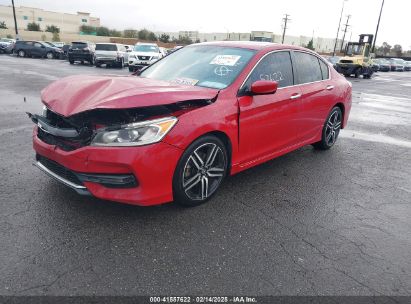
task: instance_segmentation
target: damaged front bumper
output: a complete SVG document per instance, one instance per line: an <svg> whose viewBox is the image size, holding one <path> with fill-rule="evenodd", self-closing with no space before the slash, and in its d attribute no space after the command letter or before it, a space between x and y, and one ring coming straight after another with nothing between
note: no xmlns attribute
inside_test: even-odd
<svg viewBox="0 0 411 304"><path fill-rule="evenodd" d="M155 205L173 200L172 185L174 170L183 151L177 147L161 142L151 145L135 147L103 147L87 146L71 151L65 151L56 146L47 144L38 138L38 127L35 127L33 134L33 146L37 156L36 164L41 170L60 182L73 189L78 193L84 195L91 195L101 199L143 206Z"/></svg>

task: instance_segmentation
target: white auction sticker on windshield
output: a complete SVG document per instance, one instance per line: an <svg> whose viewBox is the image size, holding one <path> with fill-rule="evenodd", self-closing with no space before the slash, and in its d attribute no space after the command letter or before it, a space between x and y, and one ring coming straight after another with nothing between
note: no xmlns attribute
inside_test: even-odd
<svg viewBox="0 0 411 304"><path fill-rule="evenodd" d="M218 55L209 63L212 64L217 65L234 66L241 57L242 56L234 55Z"/></svg>
<svg viewBox="0 0 411 304"><path fill-rule="evenodd" d="M172 79L171 82L176 84L183 85L189 85L193 86L197 84L199 80L188 78L174 78L176 79Z"/></svg>

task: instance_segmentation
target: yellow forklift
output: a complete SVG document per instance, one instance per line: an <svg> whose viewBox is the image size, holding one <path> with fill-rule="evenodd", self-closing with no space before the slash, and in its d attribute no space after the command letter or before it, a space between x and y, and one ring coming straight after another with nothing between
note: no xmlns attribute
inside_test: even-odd
<svg viewBox="0 0 411 304"><path fill-rule="evenodd" d="M340 73L347 77L353 75L357 78L362 74L364 79L370 79L373 73L371 53L370 53L374 35L370 34L361 34L360 37L359 42L351 42L347 43L344 54L344 58L343 56L336 65L336 70Z"/></svg>

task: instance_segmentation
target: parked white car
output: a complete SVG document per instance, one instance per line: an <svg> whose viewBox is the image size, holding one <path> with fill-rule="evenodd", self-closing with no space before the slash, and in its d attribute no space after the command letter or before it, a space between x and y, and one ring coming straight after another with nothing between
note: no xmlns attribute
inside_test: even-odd
<svg viewBox="0 0 411 304"><path fill-rule="evenodd" d="M106 64L108 66L114 66L122 68L127 64L129 55L125 46L121 44L115 43L96 43L95 52L95 60L94 60L96 67L100 67L102 64Z"/></svg>
<svg viewBox="0 0 411 304"><path fill-rule="evenodd" d="M132 72L138 70L144 67L152 64L163 57L164 57L157 44L153 43L137 43L131 53L129 53L129 61L128 59L129 71Z"/></svg>
<svg viewBox="0 0 411 304"><path fill-rule="evenodd" d="M13 48L16 41L17 40L6 38L1 38L0 41L0 53L11 53Z"/></svg>

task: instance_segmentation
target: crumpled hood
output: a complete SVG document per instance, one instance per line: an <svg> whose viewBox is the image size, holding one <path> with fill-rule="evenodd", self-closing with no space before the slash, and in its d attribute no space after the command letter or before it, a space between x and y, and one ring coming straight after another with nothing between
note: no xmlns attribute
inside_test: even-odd
<svg viewBox="0 0 411 304"><path fill-rule="evenodd" d="M60 79L52 83L41 91L41 96L42 100L45 105L54 112L67 117L82 112L95 109L122 109L162 105L170 104L183 101L212 99L217 95L218 90L199 87L174 84L169 82L132 76L100 76L72 76Z"/></svg>

